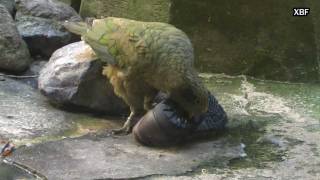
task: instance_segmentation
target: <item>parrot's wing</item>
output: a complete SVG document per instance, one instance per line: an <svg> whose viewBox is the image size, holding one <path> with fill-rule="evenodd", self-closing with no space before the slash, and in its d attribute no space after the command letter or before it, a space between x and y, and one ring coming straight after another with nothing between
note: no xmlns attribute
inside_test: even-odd
<svg viewBox="0 0 320 180"><path fill-rule="evenodd" d="M101 61L102 61L108 64L113 65L115 64L115 61L113 57L109 52L106 46L97 42L97 40L100 34L98 33L90 33L88 34L88 32L91 32L91 28L89 24L85 22L71 22L65 21L63 24L64 27L71 32L82 36L87 44L89 44ZM87 35L92 35L93 34L96 36L92 36L95 38L91 38L91 36L87 37ZM97 29L99 28L94 28Z"/></svg>

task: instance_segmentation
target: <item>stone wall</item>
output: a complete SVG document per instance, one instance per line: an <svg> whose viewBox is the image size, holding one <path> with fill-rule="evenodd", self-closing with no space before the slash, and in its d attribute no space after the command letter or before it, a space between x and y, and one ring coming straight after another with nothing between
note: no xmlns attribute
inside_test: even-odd
<svg viewBox="0 0 320 180"><path fill-rule="evenodd" d="M83 0L81 6L80 13L82 17L105 17L109 16L122 17L139 20L148 21L157 21L168 22L169 20L170 0Z"/></svg>
<svg viewBox="0 0 320 180"><path fill-rule="evenodd" d="M313 19L315 32L314 36L315 38L317 50L317 55L318 67L319 77L320 75L320 10L319 12L320 6L320 1L316 0L308 0L308 4L307 5L311 8L311 12L310 14ZM320 77L319 78L320 80Z"/></svg>
<svg viewBox="0 0 320 180"><path fill-rule="evenodd" d="M228 0L223 1L217 0L203 0L199 1L179 0L83 0L80 13L84 17L93 16L98 17L105 16L115 16L147 21L159 21L171 23L186 32L189 36L194 44L196 59L196 66L202 72L224 73L232 75L245 74L260 78L287 81L319 81L319 38L319 21L320 17L319 13L315 13L320 6L318 0L292 0L288 1L270 0L266 1L246 0L240 0L236 1ZM311 15L304 17L293 17L292 12L294 7L311 7Z"/></svg>
<svg viewBox="0 0 320 180"><path fill-rule="evenodd" d="M292 17L292 7L302 7L306 6L305 2L300 0L281 1L275 0L264 1L246 0L233 1L229 0L222 1L214 0L191 1L185 0L173 0L170 23L186 31L194 43L197 60L197 67L202 71L224 73L233 75L242 74L246 74L260 78L280 80L305 81L311 81L319 79L314 23L311 16L305 17Z"/></svg>
<svg viewBox="0 0 320 180"><path fill-rule="evenodd" d="M81 0L58 0L65 3L69 5L74 8L77 12L80 10Z"/></svg>

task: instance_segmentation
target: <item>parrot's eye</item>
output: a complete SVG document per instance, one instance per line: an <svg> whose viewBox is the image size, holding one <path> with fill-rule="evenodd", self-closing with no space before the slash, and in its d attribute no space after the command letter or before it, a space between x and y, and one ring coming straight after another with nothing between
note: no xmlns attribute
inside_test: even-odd
<svg viewBox="0 0 320 180"><path fill-rule="evenodd" d="M93 18L86 18L85 20L86 24L90 27L92 27L93 23L95 19Z"/></svg>
<svg viewBox="0 0 320 180"><path fill-rule="evenodd" d="M99 19L93 19L91 23L91 26L95 26L99 23Z"/></svg>

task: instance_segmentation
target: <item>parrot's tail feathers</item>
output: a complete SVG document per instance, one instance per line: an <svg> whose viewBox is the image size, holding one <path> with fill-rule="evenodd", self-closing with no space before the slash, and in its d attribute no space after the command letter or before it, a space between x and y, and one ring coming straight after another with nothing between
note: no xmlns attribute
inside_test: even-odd
<svg viewBox="0 0 320 180"><path fill-rule="evenodd" d="M65 21L64 23L63 21L63 26L69 31L75 34L79 35L83 35L87 32L89 28L87 23L83 22L73 22Z"/></svg>

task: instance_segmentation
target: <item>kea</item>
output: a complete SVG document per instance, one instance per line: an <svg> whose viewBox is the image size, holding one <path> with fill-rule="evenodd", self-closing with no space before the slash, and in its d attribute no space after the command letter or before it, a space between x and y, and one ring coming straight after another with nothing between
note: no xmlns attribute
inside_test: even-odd
<svg viewBox="0 0 320 180"><path fill-rule="evenodd" d="M186 34L182 31L169 24L157 22L145 22L113 17L109 17L102 19L95 19L90 22L64 22L65 28L74 33L82 36L82 40L89 44L100 60L106 63L103 72L113 86L115 94L123 99L130 108L131 112L122 128L113 131L116 133L130 133L133 127L137 122L149 109L153 108L153 100L159 92L166 93L171 100L175 103L183 116L191 121L193 116L206 112L208 107L208 91L202 82L194 68L194 57L192 44Z"/></svg>

